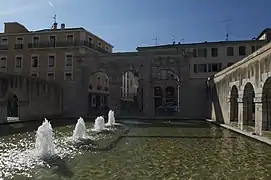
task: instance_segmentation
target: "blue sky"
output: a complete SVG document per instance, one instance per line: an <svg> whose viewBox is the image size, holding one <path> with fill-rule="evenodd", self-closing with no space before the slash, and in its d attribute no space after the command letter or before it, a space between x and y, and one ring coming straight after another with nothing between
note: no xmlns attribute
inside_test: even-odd
<svg viewBox="0 0 271 180"><path fill-rule="evenodd" d="M24 24L29 30L33 30L51 27L53 21L52 17L56 12L58 24L65 22L67 27L83 27L114 45L114 51L135 51L137 46L148 46L155 45L155 38L158 37L158 44L167 44L172 43L175 35L176 42L181 41L187 43L191 42L214 41L225 40L225 20L232 20L228 23L229 27L229 40L250 39L258 35L265 27L271 27L270 12L271 0L167 0L49 0L1 0L0 13L0 28L3 32L3 23L7 21L17 21Z"/></svg>

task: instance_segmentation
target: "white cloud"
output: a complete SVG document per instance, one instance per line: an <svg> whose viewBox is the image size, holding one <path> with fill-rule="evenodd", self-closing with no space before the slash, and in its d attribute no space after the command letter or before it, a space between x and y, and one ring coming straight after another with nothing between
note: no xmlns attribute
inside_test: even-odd
<svg viewBox="0 0 271 180"><path fill-rule="evenodd" d="M46 4L54 8L55 6L52 2L52 0L48 1L49 0L25 0L21 1L15 0L1 0L0 12L0 16L4 16L15 15L23 13L32 12L38 9L39 8L44 7ZM16 4L16 6L13 5Z"/></svg>
<svg viewBox="0 0 271 180"><path fill-rule="evenodd" d="M53 3L50 1L48 1L48 4L52 7L54 8L55 7Z"/></svg>

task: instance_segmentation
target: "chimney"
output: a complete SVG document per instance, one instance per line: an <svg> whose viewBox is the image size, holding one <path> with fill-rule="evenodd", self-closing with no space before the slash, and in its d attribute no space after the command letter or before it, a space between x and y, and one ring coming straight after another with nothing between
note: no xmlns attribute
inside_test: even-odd
<svg viewBox="0 0 271 180"><path fill-rule="evenodd" d="M61 30L64 30L65 28L65 24L63 22L61 25Z"/></svg>
<svg viewBox="0 0 271 180"><path fill-rule="evenodd" d="M53 29L57 29L57 24L56 21L53 25Z"/></svg>

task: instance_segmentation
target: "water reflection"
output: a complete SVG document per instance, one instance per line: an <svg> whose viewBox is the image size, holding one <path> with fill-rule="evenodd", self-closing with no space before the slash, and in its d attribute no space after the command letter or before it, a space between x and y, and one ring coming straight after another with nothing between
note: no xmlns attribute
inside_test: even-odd
<svg viewBox="0 0 271 180"><path fill-rule="evenodd" d="M67 137L71 137L75 125L54 128L56 150L57 157L52 161L42 161L31 156L31 152L34 148L34 133L26 133L13 135L2 137L0 145L0 172L0 179L4 177L23 179L30 177L34 179L112 179L190 179L246 179L250 178L259 179L270 179L270 174L271 170L270 159L271 151L269 146L247 138L232 132L204 122L186 121L182 123L168 123L168 121L158 123L148 122L147 124L139 123L136 124L130 123L130 131L120 134L97 134L93 137L100 140L99 147L90 149L78 148L67 143ZM93 124L86 123L87 129L91 129Z"/></svg>

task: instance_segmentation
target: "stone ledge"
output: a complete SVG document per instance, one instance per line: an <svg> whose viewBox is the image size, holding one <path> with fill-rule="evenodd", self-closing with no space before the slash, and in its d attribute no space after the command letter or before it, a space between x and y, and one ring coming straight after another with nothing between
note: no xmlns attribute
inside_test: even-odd
<svg viewBox="0 0 271 180"><path fill-rule="evenodd" d="M245 136L259 141L266 144L271 146L271 139L269 139L269 138L257 135L252 135L252 133L250 132L246 132L239 129L225 124L221 124L217 122L214 120L210 119L206 119L206 121L207 121L214 124L219 126L230 130Z"/></svg>

